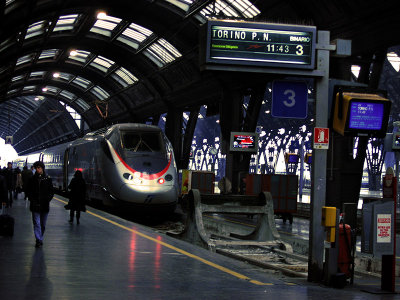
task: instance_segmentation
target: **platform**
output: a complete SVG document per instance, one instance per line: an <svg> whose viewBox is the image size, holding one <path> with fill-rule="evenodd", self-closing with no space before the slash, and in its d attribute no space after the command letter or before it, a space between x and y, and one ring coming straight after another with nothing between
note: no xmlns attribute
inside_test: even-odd
<svg viewBox="0 0 400 300"><path fill-rule="evenodd" d="M358 280L359 284L341 289L335 289L307 282L306 280L290 278L275 272L261 269L194 246L190 244L156 232L148 228L89 207L87 212L82 215L80 225L68 223L69 212L64 209L65 199L57 195L52 202L43 247L38 249L34 247L35 241L32 228L31 215L26 201L19 199L15 201L10 213L15 219L15 232L13 237L0 237L0 299L139 299L263 299L267 298L272 299L346 299L377 298L381 297L360 291L364 288L374 286L379 289L379 281L374 278L366 277ZM385 299L395 299L398 295L384 295Z"/></svg>

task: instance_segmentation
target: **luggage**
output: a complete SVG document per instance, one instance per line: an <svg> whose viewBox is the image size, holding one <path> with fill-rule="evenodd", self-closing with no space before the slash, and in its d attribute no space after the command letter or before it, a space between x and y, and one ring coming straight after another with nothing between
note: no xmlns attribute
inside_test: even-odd
<svg viewBox="0 0 400 300"><path fill-rule="evenodd" d="M3 207L2 212L0 216L0 236L13 236L14 232L14 218L8 214L6 214L5 210L6 210L4 206Z"/></svg>

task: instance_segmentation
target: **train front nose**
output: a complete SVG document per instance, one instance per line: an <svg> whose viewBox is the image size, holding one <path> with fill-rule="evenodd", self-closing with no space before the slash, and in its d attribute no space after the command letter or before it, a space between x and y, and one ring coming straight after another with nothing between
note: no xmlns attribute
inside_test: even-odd
<svg viewBox="0 0 400 300"><path fill-rule="evenodd" d="M145 204L149 205L154 204L166 204L173 203L177 202L177 191L175 185L163 185L156 183L161 186L139 185L132 184L123 184L120 189L120 199L125 202L129 202L133 204Z"/></svg>

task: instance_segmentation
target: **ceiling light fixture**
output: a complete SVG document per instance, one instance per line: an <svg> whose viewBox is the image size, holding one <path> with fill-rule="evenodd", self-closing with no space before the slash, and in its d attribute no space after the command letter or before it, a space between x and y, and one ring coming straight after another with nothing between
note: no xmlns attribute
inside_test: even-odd
<svg viewBox="0 0 400 300"><path fill-rule="evenodd" d="M101 19L99 20L104 19L108 16L107 15L106 12L101 11L101 13L100 11L97 15L97 19Z"/></svg>
<svg viewBox="0 0 400 300"><path fill-rule="evenodd" d="M60 77L60 73L56 72L54 73L53 74L54 79L55 78L59 78Z"/></svg>
<svg viewBox="0 0 400 300"><path fill-rule="evenodd" d="M79 53L75 50L71 50L70 52L70 56L75 56Z"/></svg>

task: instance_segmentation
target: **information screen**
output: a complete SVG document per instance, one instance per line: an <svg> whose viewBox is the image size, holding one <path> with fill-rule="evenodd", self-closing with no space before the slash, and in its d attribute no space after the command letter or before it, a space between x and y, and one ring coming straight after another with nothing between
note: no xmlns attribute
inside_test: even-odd
<svg viewBox="0 0 400 300"><path fill-rule="evenodd" d="M288 157L288 163L298 163L298 160L299 158L297 154L289 154Z"/></svg>
<svg viewBox="0 0 400 300"><path fill-rule="evenodd" d="M316 28L309 26L285 25L279 24L232 22L209 20L208 24L207 39L207 47L206 62L216 63L249 65L270 66L278 66L314 69L315 46Z"/></svg>
<svg viewBox="0 0 400 300"><path fill-rule="evenodd" d="M384 111L384 105L381 103L356 102L355 102L355 101L350 103L350 111L349 128L353 129L372 130L379 130L382 128L382 124Z"/></svg>
<svg viewBox="0 0 400 300"><path fill-rule="evenodd" d="M230 151L236 151L253 152L257 152L258 148L258 134L254 133L237 132L233 132L231 133L230 146Z"/></svg>

